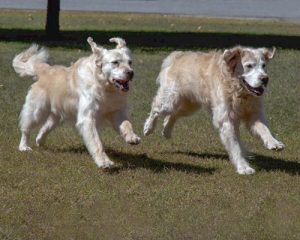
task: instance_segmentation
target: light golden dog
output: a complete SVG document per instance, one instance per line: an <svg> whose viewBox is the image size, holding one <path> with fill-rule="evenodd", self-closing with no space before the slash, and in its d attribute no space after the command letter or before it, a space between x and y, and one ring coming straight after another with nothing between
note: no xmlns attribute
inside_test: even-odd
<svg viewBox="0 0 300 240"><path fill-rule="evenodd" d="M244 122L251 132L261 138L268 149L275 149L279 150L284 148L284 144L275 139L272 135L267 125L263 110L263 101L262 96L267 86L269 78L266 72L266 65L274 56L275 52L275 48L271 51L265 48L261 48L255 49L238 46L221 52L221 51L205 53L199 52L173 52L163 62L162 67L157 80L160 85L156 96L153 101L150 114L144 125L144 135L148 135L154 130L156 122L159 116L165 116L163 134L167 138L171 137L171 131L177 119L182 116L188 116L194 112L202 106L206 107L211 112L214 126L219 129L221 140L229 154L231 160L236 169L239 174L251 174L256 171L249 166L244 156L239 138L239 128L240 122Z"/></svg>
<svg viewBox="0 0 300 240"><path fill-rule="evenodd" d="M76 123L76 126L82 136L86 146L98 166L103 168L110 167L113 163L105 153L98 134L99 127L107 122L111 123L114 128L120 133L127 143L132 144L138 144L141 140L133 131L129 118L127 96L127 92L134 73L131 65L132 61L131 52L126 46L126 42L120 38L113 38L109 40L117 44L115 49L107 50L93 42L92 38L87 38L92 50L92 54L88 57L81 58L69 67L61 66L57 65L51 66L47 64L48 52L43 48L39 50L37 45L33 45L28 49L16 56L13 60L13 66L15 70L21 77L26 76L30 76L37 80L31 87L28 93L20 115L20 126L22 134L19 146L19 151L24 151L31 150L29 143L30 132L37 126L43 124L36 138L36 145L39 146L43 143L48 133L64 120L70 120Z"/></svg>

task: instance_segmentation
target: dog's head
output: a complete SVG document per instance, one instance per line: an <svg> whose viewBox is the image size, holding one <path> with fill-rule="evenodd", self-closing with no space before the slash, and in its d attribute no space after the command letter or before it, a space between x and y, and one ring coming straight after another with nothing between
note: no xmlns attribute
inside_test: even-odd
<svg viewBox="0 0 300 240"><path fill-rule="evenodd" d="M242 86L250 93L255 96L262 96L267 86L269 79L266 69L266 66L270 59L274 57L276 49L274 48L270 50L266 48L260 48L256 49L250 48L246 48L238 46L234 48L225 50L223 54L223 57L228 67L231 74L240 80Z"/></svg>
<svg viewBox="0 0 300 240"><path fill-rule="evenodd" d="M134 73L132 66L132 58L130 50L127 48L125 40L118 38L111 38L110 41L116 43L116 49L109 49L109 50L99 46L95 43L90 36L87 40L91 47L93 53L97 56L95 64L96 64L97 70L104 80L105 80L110 84L114 86L122 91L127 92L129 89L129 82L133 79Z"/></svg>

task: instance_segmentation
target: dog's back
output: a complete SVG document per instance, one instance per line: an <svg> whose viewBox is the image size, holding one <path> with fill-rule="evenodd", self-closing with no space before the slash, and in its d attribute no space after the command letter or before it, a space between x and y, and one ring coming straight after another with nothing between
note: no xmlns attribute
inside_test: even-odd
<svg viewBox="0 0 300 240"><path fill-rule="evenodd" d="M48 57L48 51L44 48L39 49L38 45L34 44L31 47L17 55L13 60L12 66L21 77L32 77L36 82L31 86L30 95L38 102L42 103L46 106L49 105L49 107L53 113L60 115L64 118L73 118L76 113L76 106L78 102L78 94L76 90L78 86L76 74L76 70L78 67L78 63L83 59L80 59L70 67L66 67L61 65L54 65L52 66L47 63Z"/></svg>
<svg viewBox="0 0 300 240"><path fill-rule="evenodd" d="M170 88L170 86L174 86L175 91L179 93L179 94L188 98L192 101L196 101L204 105L210 104L211 98L214 96L211 96L217 88L218 85L222 84L222 70L221 72L222 65L220 62L221 54L215 51L207 53L199 52L179 52L177 51L170 54L163 62L157 81L163 88Z"/></svg>

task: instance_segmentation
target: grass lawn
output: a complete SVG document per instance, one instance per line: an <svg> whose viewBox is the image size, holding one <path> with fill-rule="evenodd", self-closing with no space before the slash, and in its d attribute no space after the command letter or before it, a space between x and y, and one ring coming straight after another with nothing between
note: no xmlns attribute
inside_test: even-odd
<svg viewBox="0 0 300 240"><path fill-rule="evenodd" d="M153 135L143 139L139 146L129 146L109 128L100 133L107 153L117 165L112 170L99 170L84 147L82 140L71 125L65 124L50 134L45 147L33 149L29 154L17 151L20 135L18 128L18 117L28 89L33 81L17 77L11 66L12 57L31 44L15 38L15 41L0 41L0 230L0 239L300 239L300 109L300 50L278 49L278 54L269 66L270 84L265 99L265 106L269 123L274 134L286 144L286 149L280 152L266 151L261 142L242 130L242 138L253 156L248 160L257 171L253 176L239 176L230 163L226 152L221 144L217 133L213 128L209 116L203 111L189 118L183 119L176 125L172 140L164 140L160 133L161 125ZM61 19L61 30L87 31L82 35L99 29L107 31L107 36L118 31L195 32L199 31L255 34L300 35L299 24L273 21L228 20L149 15L82 13L63 13ZM130 93L133 123L138 134L142 136L142 127L149 111L151 102L157 88L155 81L162 59L169 54L167 43L164 47L149 51L141 47L134 47L135 88ZM44 23L44 12L21 12L1 11L0 16L0 30L9 29L42 30ZM50 62L67 65L82 56L88 55L87 43L83 41L80 48L71 48L72 42L59 46L45 41L50 50ZM130 25L119 19L127 19Z"/></svg>

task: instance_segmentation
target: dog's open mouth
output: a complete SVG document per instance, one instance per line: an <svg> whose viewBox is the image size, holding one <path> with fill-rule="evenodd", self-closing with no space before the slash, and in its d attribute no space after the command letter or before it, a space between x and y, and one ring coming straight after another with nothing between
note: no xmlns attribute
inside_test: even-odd
<svg viewBox="0 0 300 240"><path fill-rule="evenodd" d="M251 87L243 78L242 80L243 84L247 90L257 96L261 96L263 94L265 89L264 86L256 87L257 88Z"/></svg>
<svg viewBox="0 0 300 240"><path fill-rule="evenodd" d="M116 88L117 88L125 92L127 92L129 89L129 79L123 79L125 80L119 79L114 79L113 82Z"/></svg>

